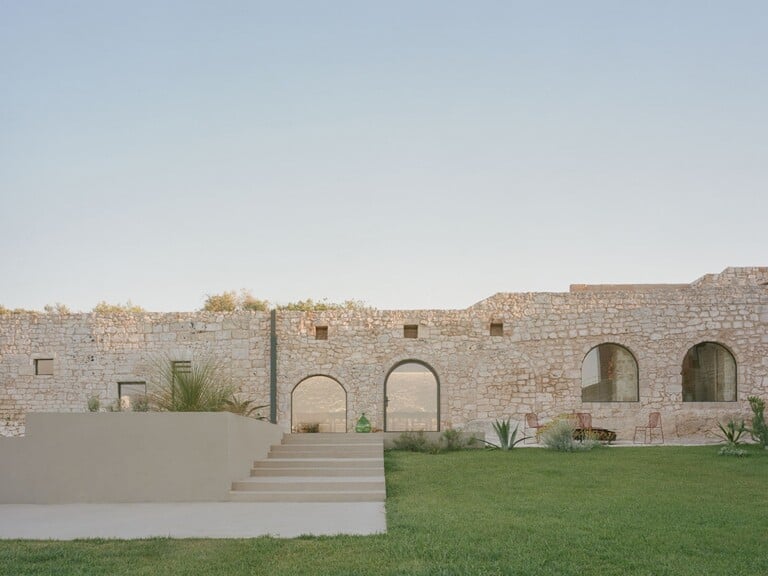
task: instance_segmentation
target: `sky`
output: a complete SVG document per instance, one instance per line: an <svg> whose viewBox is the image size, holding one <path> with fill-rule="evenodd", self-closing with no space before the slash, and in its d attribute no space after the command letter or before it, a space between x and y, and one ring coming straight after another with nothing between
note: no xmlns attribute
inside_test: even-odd
<svg viewBox="0 0 768 576"><path fill-rule="evenodd" d="M681 283L733 266L768 265L768 3L763 1L652 0L512 1L144 1L0 0L0 305L37 310L56 301L85 312L101 301L137 304L151 311L184 311L202 308L206 295L242 289L278 305L302 299L359 300L382 309L464 308L497 292L563 292L573 283Z"/></svg>

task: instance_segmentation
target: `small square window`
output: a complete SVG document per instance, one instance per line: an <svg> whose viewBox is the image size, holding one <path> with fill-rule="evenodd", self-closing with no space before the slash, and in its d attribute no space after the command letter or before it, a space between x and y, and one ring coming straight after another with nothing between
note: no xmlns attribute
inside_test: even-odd
<svg viewBox="0 0 768 576"><path fill-rule="evenodd" d="M328 338L328 327L326 326L316 326L315 329L315 339L318 340L327 340Z"/></svg>
<svg viewBox="0 0 768 576"><path fill-rule="evenodd" d="M403 330L403 338L418 338L418 325L404 325Z"/></svg>
<svg viewBox="0 0 768 576"><path fill-rule="evenodd" d="M35 359L35 375L53 375L53 359Z"/></svg>
<svg viewBox="0 0 768 576"><path fill-rule="evenodd" d="M493 336L503 336L503 323L501 322L492 322L490 325L490 335Z"/></svg>
<svg viewBox="0 0 768 576"><path fill-rule="evenodd" d="M118 382L118 395L121 409L126 410L135 409L143 404L146 404L146 382Z"/></svg>
<svg viewBox="0 0 768 576"><path fill-rule="evenodd" d="M191 361L172 361L171 364L172 371L174 375L181 374L189 374L192 370Z"/></svg>

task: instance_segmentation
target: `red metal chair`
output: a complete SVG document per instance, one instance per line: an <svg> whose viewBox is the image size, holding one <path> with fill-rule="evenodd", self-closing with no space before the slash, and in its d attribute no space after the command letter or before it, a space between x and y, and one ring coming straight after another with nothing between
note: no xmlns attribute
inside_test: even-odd
<svg viewBox="0 0 768 576"><path fill-rule="evenodd" d="M577 412L575 414L577 421L577 427L583 430L592 428L592 422L591 413Z"/></svg>
<svg viewBox="0 0 768 576"><path fill-rule="evenodd" d="M638 433L642 431L643 435L643 443L648 444L653 443L653 437L654 431L657 431L657 435L660 434L661 438L661 443L664 443L664 436L660 412L653 412L649 414L648 424L645 426L636 426L633 439L633 443L637 443L637 439Z"/></svg>
<svg viewBox="0 0 768 576"><path fill-rule="evenodd" d="M537 443L538 440L539 429L544 426L540 424L536 413L525 413L526 430L525 434L527 435L527 431L531 429L535 431L533 437Z"/></svg>

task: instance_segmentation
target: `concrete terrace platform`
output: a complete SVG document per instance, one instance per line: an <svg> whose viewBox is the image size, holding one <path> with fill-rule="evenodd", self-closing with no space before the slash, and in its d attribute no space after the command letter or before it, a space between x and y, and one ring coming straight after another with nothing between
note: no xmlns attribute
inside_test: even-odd
<svg viewBox="0 0 768 576"><path fill-rule="evenodd" d="M197 502L193 503L149 503L37 505L23 504L0 505L0 539L65 540L92 538L123 539L138 539L156 537L185 538L250 538L264 536L291 538L303 535L372 535L386 532L385 502L327 503L273 503Z"/></svg>

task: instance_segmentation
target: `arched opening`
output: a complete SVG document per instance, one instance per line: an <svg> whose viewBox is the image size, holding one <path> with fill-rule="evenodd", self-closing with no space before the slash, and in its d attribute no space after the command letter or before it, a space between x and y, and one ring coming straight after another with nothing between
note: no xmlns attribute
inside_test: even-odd
<svg viewBox="0 0 768 576"><path fill-rule="evenodd" d="M710 342L705 342L696 345L689 349L683 361L682 370L682 389L684 402L719 402L736 401L737 397L736 380L736 362L734 357L728 349L718 343Z"/></svg>
<svg viewBox="0 0 768 576"><path fill-rule="evenodd" d="M347 414L347 402L346 391L339 382L328 376L316 375L303 380L293 389L291 402L292 412L292 432L346 432Z"/></svg>
<svg viewBox="0 0 768 576"><path fill-rule="evenodd" d="M395 366L388 375L385 384L385 430L390 431L439 431L439 385L437 377L433 370L427 365L418 361L405 361Z"/></svg>
<svg viewBox="0 0 768 576"><path fill-rule="evenodd" d="M605 343L592 348L585 357L582 363L582 402L633 402L639 400L638 365L632 353L624 347L617 344Z"/></svg>

